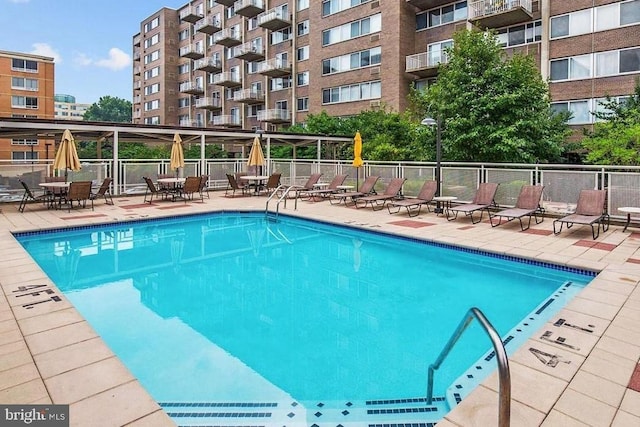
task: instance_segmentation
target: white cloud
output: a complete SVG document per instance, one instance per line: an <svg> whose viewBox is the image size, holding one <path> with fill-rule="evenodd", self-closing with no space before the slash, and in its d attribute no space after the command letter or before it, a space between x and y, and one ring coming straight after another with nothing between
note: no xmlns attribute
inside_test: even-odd
<svg viewBox="0 0 640 427"><path fill-rule="evenodd" d="M58 64L62 63L62 58L60 54L49 45L45 43L34 43L33 46L32 54L49 57L53 58L55 63Z"/></svg>
<svg viewBox="0 0 640 427"><path fill-rule="evenodd" d="M84 53L74 53L74 61L77 65L85 67L90 66L94 66L103 68L107 68L111 70L116 71L129 67L131 64L131 56L117 48L111 48L109 51L109 57L95 60L90 58Z"/></svg>

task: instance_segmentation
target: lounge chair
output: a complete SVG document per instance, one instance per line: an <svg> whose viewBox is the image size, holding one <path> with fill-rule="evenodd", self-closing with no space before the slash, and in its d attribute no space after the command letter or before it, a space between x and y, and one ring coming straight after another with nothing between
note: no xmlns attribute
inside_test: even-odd
<svg viewBox="0 0 640 427"><path fill-rule="evenodd" d="M307 198L308 200L315 201L317 197L322 199L327 197L332 194L341 190L337 187L342 186L348 175L344 174L340 174L335 176L326 188L316 188L309 190L303 191L298 193L298 196L302 198Z"/></svg>
<svg viewBox="0 0 640 427"><path fill-rule="evenodd" d="M497 206L494 199L498 187L498 183L480 183L473 200L470 204L464 204L452 207L447 210L447 220L452 221L457 219L458 213L462 212L471 219L473 225L482 221L484 211L486 211L490 217L489 207ZM480 211L480 217L476 220L473 215L476 211ZM451 216L450 213L454 213Z"/></svg>
<svg viewBox="0 0 640 427"><path fill-rule="evenodd" d="M405 178L393 178L387 186L383 194L359 197L355 199L355 204L356 208L363 208L370 204L373 210L379 210L383 209L386 203L398 197L406 180Z"/></svg>
<svg viewBox="0 0 640 427"><path fill-rule="evenodd" d="M262 189L266 194L270 195L277 190L280 185L281 175L281 173L277 172L275 172L270 175L263 189Z"/></svg>
<svg viewBox="0 0 640 427"><path fill-rule="evenodd" d="M26 182L19 180L21 184L25 191L21 200L18 208L19 212L24 212L27 202L33 201L36 202L42 202L47 204L51 203L52 199L52 195L46 192L42 194L35 195L28 186Z"/></svg>
<svg viewBox="0 0 640 427"><path fill-rule="evenodd" d="M609 215L605 212L606 194L606 190L581 190L578 200L575 212L564 217L555 220L553 223L554 234L559 234L562 230L563 224L567 223L567 229L571 228L574 224L587 225L591 226L592 236L594 240L599 236L600 225L605 232L609 229ZM560 223L559 229L556 229L556 223ZM594 224L598 225L594 229Z"/></svg>
<svg viewBox="0 0 640 427"><path fill-rule="evenodd" d="M68 191L66 197L66 203L69 213L73 207L74 202L77 202L78 206L86 207L87 201L90 201L92 210L94 210L94 206L93 199L91 199L91 191L92 181L75 181L70 183Z"/></svg>
<svg viewBox="0 0 640 427"><path fill-rule="evenodd" d="M314 189L314 185L316 184L322 175L322 173L314 173L313 175L312 173L303 186L298 185L294 185L290 187L294 193L294 198L298 198L298 193L301 192L308 191Z"/></svg>
<svg viewBox="0 0 640 427"><path fill-rule="evenodd" d="M532 215L535 219L536 224L541 223L544 219L542 215L544 211L540 204L542 193L544 186L540 185L524 185L521 190L514 208L505 209L494 214L489 213L492 228L502 224L502 217L506 218L506 223L518 218L522 232L529 229ZM529 218L526 228L522 220L523 216ZM492 219L498 217L498 222L494 223Z"/></svg>
<svg viewBox="0 0 640 427"><path fill-rule="evenodd" d="M113 200L110 191L110 186L113 178L106 177L103 181L99 189L96 193L91 192L90 199L94 201L99 198L104 197L105 201L107 205L114 205Z"/></svg>
<svg viewBox="0 0 640 427"><path fill-rule="evenodd" d="M416 198L407 198L388 202L387 207L390 214L394 214L399 212L404 207L407 211L408 216L411 217L419 215L423 205L425 205L430 212L429 205L433 200L433 198L437 190L437 182L434 180L426 180ZM393 207L395 210L391 211Z"/></svg>
<svg viewBox="0 0 640 427"><path fill-rule="evenodd" d="M338 204L343 202L347 205L347 200L351 200L353 202L360 197L376 194L374 187L378 180L380 176L370 175L365 180L361 185L358 191L353 191L339 192L331 194L329 198L331 204Z"/></svg>
<svg viewBox="0 0 640 427"><path fill-rule="evenodd" d="M201 186L201 176L190 176L186 178L184 183L180 191L180 195L184 200L186 204L186 200L193 200L195 194L198 194L202 203L204 203L202 194L200 190Z"/></svg>
<svg viewBox="0 0 640 427"><path fill-rule="evenodd" d="M170 191L168 189L156 187L152 180L147 177L143 177L143 179L147 185L147 190L146 188L143 202L151 204L154 197L161 197L162 199L166 199ZM147 200L148 196L150 198Z"/></svg>
<svg viewBox="0 0 640 427"><path fill-rule="evenodd" d="M235 191L241 191L242 195L246 195L250 187L247 185L240 184L236 179L236 177L232 174L227 173L226 175L228 180L228 184L225 192L225 196L228 196L228 192L231 190L233 195L230 197L235 197Z"/></svg>
<svg viewBox="0 0 640 427"><path fill-rule="evenodd" d="M208 199L210 198L209 192L209 188L208 184L209 180L209 175L201 175L200 190L201 198L204 199L205 192Z"/></svg>

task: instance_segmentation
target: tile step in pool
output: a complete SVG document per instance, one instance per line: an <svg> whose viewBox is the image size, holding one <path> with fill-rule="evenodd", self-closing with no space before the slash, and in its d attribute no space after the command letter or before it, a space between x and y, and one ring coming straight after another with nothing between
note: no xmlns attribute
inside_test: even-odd
<svg viewBox="0 0 640 427"><path fill-rule="evenodd" d="M444 397L434 397L432 405L427 405L424 397L417 398L361 401L309 403L306 407L296 402L160 402L160 407L180 426L227 426L231 425L239 427L272 426L309 426L313 427L363 425L374 426L383 424L389 427L402 427L410 425L416 427L433 427L447 413L449 409Z"/></svg>

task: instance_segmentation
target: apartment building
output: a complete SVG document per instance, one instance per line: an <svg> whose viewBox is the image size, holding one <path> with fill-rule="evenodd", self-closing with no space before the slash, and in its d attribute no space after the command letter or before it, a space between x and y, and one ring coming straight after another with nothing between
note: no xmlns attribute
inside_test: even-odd
<svg viewBox="0 0 640 427"><path fill-rule="evenodd" d="M83 120L84 114L91 105L89 104L77 103L74 96L66 94L56 94L54 97L54 118L62 120Z"/></svg>
<svg viewBox="0 0 640 427"><path fill-rule="evenodd" d="M342 117L385 105L392 110L403 111L407 105L406 97L412 84L422 88L437 78L438 65L447 60L444 48L451 45L454 32L463 28L494 29L507 53L523 52L534 56L544 78L549 80L554 109L573 112L572 125L583 126L594 122L590 112L597 108L597 101L605 96L624 97L633 92L634 82L640 72L640 0L479 0L217 0L192 0L177 10L162 8L140 23L140 32L133 37L133 115L135 123L272 130L304 121L307 114L325 112Z"/></svg>
<svg viewBox="0 0 640 427"><path fill-rule="evenodd" d="M0 116L5 117L30 118L54 118L54 62L53 58L15 52L0 51ZM53 141L48 140L31 138L16 138L8 140L0 140L0 160L28 161L46 157L45 156Z"/></svg>

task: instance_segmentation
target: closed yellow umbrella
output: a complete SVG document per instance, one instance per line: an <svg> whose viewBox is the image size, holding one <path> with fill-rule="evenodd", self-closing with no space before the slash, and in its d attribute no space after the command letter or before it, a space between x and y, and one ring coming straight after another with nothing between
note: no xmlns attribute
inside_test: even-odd
<svg viewBox="0 0 640 427"><path fill-rule="evenodd" d="M356 190L359 186L359 178L358 174L359 168L363 165L363 161L361 156L362 154L362 140L361 135L359 131L357 131L354 140L354 158L352 164L356 169Z"/></svg>
<svg viewBox="0 0 640 427"><path fill-rule="evenodd" d="M74 138L68 129L64 131L64 132L53 163L53 168L57 170L65 170L65 183L67 180L68 170L77 171L81 170L81 165L78 156Z"/></svg>
<svg viewBox="0 0 640 427"><path fill-rule="evenodd" d="M184 157L182 145L182 140L179 134L175 132L174 136L171 153L170 162L170 168L176 170L176 176L179 172L179 168L184 168Z"/></svg>
<svg viewBox="0 0 640 427"><path fill-rule="evenodd" d="M259 138L256 136L254 139L249 155L248 164L249 167L256 166L256 174L258 174L258 166L264 166L266 162L264 156L260 142Z"/></svg>

